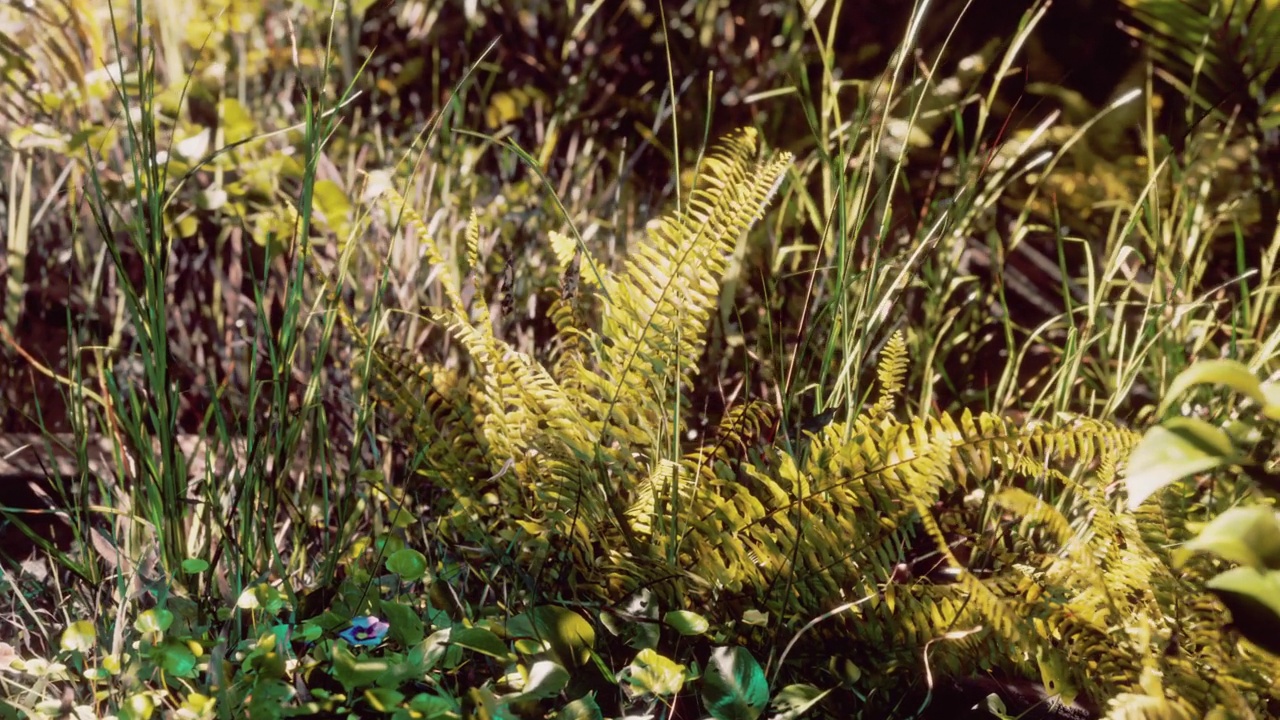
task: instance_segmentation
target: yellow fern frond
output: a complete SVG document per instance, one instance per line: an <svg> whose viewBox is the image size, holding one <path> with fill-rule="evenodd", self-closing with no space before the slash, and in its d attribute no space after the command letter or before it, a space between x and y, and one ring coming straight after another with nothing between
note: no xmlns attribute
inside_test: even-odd
<svg viewBox="0 0 1280 720"><path fill-rule="evenodd" d="M880 392L877 402L870 410L870 414L874 416L886 415L894 409L897 395L901 392L908 367L907 348L902 331L895 331L890 337L883 350L877 368Z"/></svg>
<svg viewBox="0 0 1280 720"><path fill-rule="evenodd" d="M612 402L635 413L635 420L654 424L657 415L672 410L677 387L685 384L695 372L705 341L705 331L732 250L745 230L758 218L776 188L791 158L787 153L763 162L755 159L758 150L755 130L747 129L734 134L711 151L703 163L703 173L684 213L666 217L650 230L646 241L631 253L622 274L606 281L612 302L604 308L602 333L613 345L601 364L601 374L610 381Z"/></svg>
<svg viewBox="0 0 1280 720"><path fill-rule="evenodd" d="M414 230L416 240L422 244L425 256L430 264L440 272L441 287L454 310L465 311L466 306L461 297L461 276L456 262L447 261L429 230L427 224L419 214L395 188L390 182L377 183L375 196L381 199L383 208L392 224L398 226L403 223Z"/></svg>
<svg viewBox="0 0 1280 720"><path fill-rule="evenodd" d="M573 263L578 262L582 265L576 273L582 281L593 287L599 287L602 280L611 279L611 274L592 256L581 248L574 237L552 230L549 234L549 241L562 273L567 271Z"/></svg>

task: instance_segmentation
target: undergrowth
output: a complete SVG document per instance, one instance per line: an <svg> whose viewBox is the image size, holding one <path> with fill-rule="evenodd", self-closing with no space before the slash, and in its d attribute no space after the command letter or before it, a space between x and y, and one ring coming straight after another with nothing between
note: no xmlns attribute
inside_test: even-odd
<svg viewBox="0 0 1280 720"><path fill-rule="evenodd" d="M1054 28L1068 10L1039 2L986 35L969 5L915 3L871 21L843 3L677 4L348 3L147 5L140 1L16 4L0 9L5 177L0 476L22 490L4 496L0 677L6 717L274 717L304 714L413 717L918 717L950 706L1052 717L1131 716L1153 697L1182 712L1273 715L1274 647L1220 621L1269 625L1205 586L1241 556L1170 556L1216 515L1269 503L1276 455L1254 407L1202 388L1179 408L1162 402L1175 377L1202 361L1236 358L1259 380L1275 379L1278 348L1273 96L1266 95L1276 58L1248 53L1275 25L1264 8L1247 23L1210 0L1175 10L1137 0L1114 3L1117 23L1143 46L1100 90L1056 72ZM1175 414L1204 422L1172 462L1212 455L1197 478L1126 509L1126 455L1142 430ZM1152 595L1079 580L1067 571L1140 565ZM1017 445L1084 427L1115 446ZM964 455L955 443L996 434L1017 446ZM1265 409L1267 396L1236 372L1225 377ZM712 152L732 137L753 139L737 155ZM720 201L741 213L729 224L707 208ZM1012 607L1052 629L1010 624ZM875 463L909 459L901 479ZM881 536L857 523L873 508Z"/></svg>

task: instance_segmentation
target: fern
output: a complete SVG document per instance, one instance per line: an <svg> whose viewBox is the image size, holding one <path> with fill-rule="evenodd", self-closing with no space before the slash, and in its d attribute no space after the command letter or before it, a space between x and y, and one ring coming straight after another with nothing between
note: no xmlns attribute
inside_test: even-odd
<svg viewBox="0 0 1280 720"><path fill-rule="evenodd" d="M865 696L888 696L919 678L927 646L932 672L959 677L978 667L1039 679L1058 702L1092 699L1118 717L1135 708L1249 715L1274 696L1280 666L1244 661L1219 630L1220 607L1191 581L1170 571L1163 543L1187 538L1186 529L1151 513L1119 514L1114 481L1138 434L1088 417L1026 426L989 413L895 417L909 356L904 335L892 335L880 360L878 401L861 414L820 430L802 458L770 444L779 416L771 403L749 401L730 410L704 444L671 458L670 420L692 383L728 260L741 236L764 209L788 165L787 154L757 159L756 134L736 132L709 153L685 211L661 220L616 274L561 236L551 238L563 275L550 315L559 335L549 367L513 349L494 331L487 315L463 304L456 267L439 270L449 306L430 312L473 360L464 391L425 362L407 372L394 351L354 331L376 376L372 393L393 415L421 407L426 419L403 424L436 464L428 476L451 494L455 506L443 509L460 542L487 549L491 561L515 562L526 577L549 574L560 591L613 605L643 591L667 609L697 608L732 634L745 608L766 612L786 634L858 597L872 599L817 626L811 653L828 658L836 647L865 671L857 689ZM404 209L433 263L446 263L414 212ZM471 268L477 267L477 225L473 219L467 245ZM389 218L404 201L390 191L382 198ZM597 284L611 300L588 312ZM1207 668L1218 668L1217 680L1202 680Z"/></svg>

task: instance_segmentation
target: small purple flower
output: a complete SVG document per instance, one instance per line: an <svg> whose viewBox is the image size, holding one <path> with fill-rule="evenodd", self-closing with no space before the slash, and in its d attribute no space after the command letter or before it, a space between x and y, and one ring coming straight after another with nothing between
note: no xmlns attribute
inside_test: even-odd
<svg viewBox="0 0 1280 720"><path fill-rule="evenodd" d="M340 632L338 636L355 646L372 647L379 645L389 630L389 623L373 616L362 616L353 618L351 627Z"/></svg>

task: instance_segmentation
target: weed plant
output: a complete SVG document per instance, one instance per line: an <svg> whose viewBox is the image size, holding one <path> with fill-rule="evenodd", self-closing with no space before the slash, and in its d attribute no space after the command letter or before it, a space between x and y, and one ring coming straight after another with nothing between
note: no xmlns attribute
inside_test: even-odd
<svg viewBox="0 0 1280 720"><path fill-rule="evenodd" d="M8 547L0 573L0 702L10 717L278 717L297 714L415 717L616 717L642 705L661 716L757 717L770 697L769 717L858 714L821 704L828 693L858 688L858 667L790 667L770 689L757 658L777 657L790 635L772 633L767 647L736 647L695 608L649 619L641 608L547 610L567 589L534 587L511 567L469 563L431 513L439 491L421 481L423 449L398 443L370 391L372 370L340 323L340 314L465 378L473 361L420 308L446 305L440 274L459 270L474 231L479 255L463 286L490 299L505 340L533 358L550 359L548 300L560 283L550 233L559 232L614 265L649 221L688 202L705 149L731 125L748 125L797 156L769 212L733 253L695 383L663 422L671 461L699 446L725 410L755 398L779 409L777 444L800 458L813 431L858 417L872 391L876 358L895 331L907 341L909 413L985 409L1027 421L1083 416L1145 427L1172 379L1198 359L1236 357L1265 378L1278 355L1275 187L1254 162L1266 142L1240 114L1201 113L1188 101L1184 136L1166 134L1180 45L1134 66L1095 104L1067 85L1026 82L1052 31L1051 3L1033 3L1006 36L976 39L970 6L905 5L894 46L872 47L860 61L842 39L859 18L842 3L767 3L749 12L710 2L674 4L346 3L172 5L136 3L64 2L0 8L8 99L3 101L6 283L3 297L0 473L33 485L38 503L0 498ZM448 271L433 263L405 215L382 217L367 199L393 187L442 250ZM660 651L607 635L610 614L667 634ZM1240 411L1205 392L1183 409L1201 418L1232 420ZM1235 475L1216 474L1217 500L1253 494ZM1051 505L1065 501L1048 482L1026 488ZM1207 520L1205 506L1187 502L1183 520Z"/></svg>

